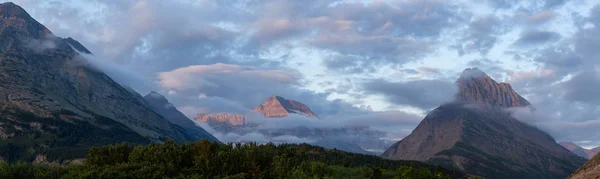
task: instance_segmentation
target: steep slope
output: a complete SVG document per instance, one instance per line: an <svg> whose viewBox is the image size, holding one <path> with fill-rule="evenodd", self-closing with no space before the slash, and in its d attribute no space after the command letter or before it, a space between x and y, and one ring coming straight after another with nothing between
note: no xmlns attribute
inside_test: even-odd
<svg viewBox="0 0 600 179"><path fill-rule="evenodd" d="M66 155L77 157L90 146L107 144L125 141L135 143L159 142L168 139L176 141L189 141L188 137L180 128L173 125L149 108L139 99L102 72L90 67L77 51L89 51L75 40L68 38L64 39L53 35L51 31L36 21L21 8L13 3L0 3L0 112L0 135L3 139L0 143L0 148L5 149L1 157L8 162L14 159L31 160L35 157L43 157L51 154Z"/></svg>
<svg viewBox="0 0 600 179"><path fill-rule="evenodd" d="M506 112L505 107L528 106L528 102L511 90L499 88L501 86L482 72L472 76L473 70L467 68L457 83L462 94L457 94L457 102L443 105L430 112L413 131L409 136L391 146L382 156L389 159L416 160L458 169L470 174L491 178L563 178L583 163L584 159L575 155L556 143L554 139L546 133L519 121Z"/></svg>
<svg viewBox="0 0 600 179"><path fill-rule="evenodd" d="M573 153L579 156L583 157L587 159L591 159L592 158L596 155L597 151L592 151L595 149L589 150L585 149L571 142L560 142L559 144L567 149Z"/></svg>
<svg viewBox="0 0 600 179"><path fill-rule="evenodd" d="M589 157L589 158L593 158L594 157L599 153L600 153L600 147L595 147L597 148L594 148L590 150L588 150L588 153L587 153Z"/></svg>
<svg viewBox="0 0 600 179"><path fill-rule="evenodd" d="M192 137L195 140L207 139L211 141L218 141L216 138L202 128L196 125L193 121L188 118L182 113L162 95L153 91L143 97L145 101L151 109L159 114L165 118L170 122L183 128L184 128L188 135Z"/></svg>
<svg viewBox="0 0 600 179"><path fill-rule="evenodd" d="M282 97L278 96L274 96L269 98L263 103L259 106L253 109L255 111L259 113L268 118L278 118L285 117L292 113L298 114L310 117L317 117L306 105L296 101L292 100L288 100Z"/></svg>
<svg viewBox="0 0 600 179"><path fill-rule="evenodd" d="M571 179L595 179L600 178L600 155L597 155L587 162L582 166L572 173L568 178Z"/></svg>

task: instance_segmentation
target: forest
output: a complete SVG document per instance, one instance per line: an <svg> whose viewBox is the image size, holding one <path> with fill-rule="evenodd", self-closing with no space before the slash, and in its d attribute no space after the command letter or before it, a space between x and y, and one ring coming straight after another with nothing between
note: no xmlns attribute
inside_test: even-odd
<svg viewBox="0 0 600 179"><path fill-rule="evenodd" d="M314 178L388 178L429 179L464 178L465 174L458 171L449 170L415 161L397 161L383 159L375 156L351 153L333 149L327 149L306 144L281 144L231 143L227 144L215 143L205 140L182 144L169 141L159 144L142 145L125 143L91 148L82 163L64 165L38 164L23 162L0 163L0 178L130 178L218 178L222 179L251 178L273 178L277 179Z"/></svg>

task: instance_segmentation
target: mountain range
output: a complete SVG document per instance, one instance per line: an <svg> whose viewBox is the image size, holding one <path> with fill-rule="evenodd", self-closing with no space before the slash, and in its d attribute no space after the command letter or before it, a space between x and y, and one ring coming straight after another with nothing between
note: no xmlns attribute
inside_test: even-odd
<svg viewBox="0 0 600 179"><path fill-rule="evenodd" d="M86 57L94 54L72 37L63 38L55 36L51 31L31 17L25 10L13 3L0 3L0 112L0 161L6 162L27 161L38 163L62 164L81 161L91 147L125 142L136 145L173 141L181 143L206 139L218 143L218 139L195 123L206 123L219 132L240 134L257 133L274 138L280 137L283 144L290 141L289 136L310 139L312 144L359 153L370 154L366 146L375 146L387 148L381 157L396 160L416 160L488 178L566 178L584 178L597 177L600 156L591 157L600 149L586 150L572 143L557 144L553 137L537 128L520 121L512 115L510 108L528 108L532 113L536 109L507 83L498 83L479 69L474 68L466 69L455 83L459 90L454 101L440 106L431 111L408 136L392 145L380 140L386 133L371 129L367 126L345 126L337 128L321 128L293 127L273 129L262 128L250 118L241 114L199 114L193 121L182 113L161 94L153 92L143 96L133 89L117 83L106 74L88 62ZM274 95L252 110L268 121L275 121L298 116L312 120L322 120L306 104ZM593 158L579 169L585 162L585 158Z"/></svg>
<svg viewBox="0 0 600 179"><path fill-rule="evenodd" d="M57 37L47 28L35 20L23 9L13 3L0 3L0 111L0 138L1 160L6 161L24 160L28 161L65 160L84 157L89 147L123 142L143 144L168 140L179 142L193 141L206 138L216 140L200 128L196 128L193 136L183 127L172 123L162 115L153 110L140 95L118 84L106 74L90 65L82 55L91 55L90 51L74 39Z"/></svg>
<svg viewBox="0 0 600 179"><path fill-rule="evenodd" d="M571 142L560 142L559 144L575 154L584 158L589 159L593 158L596 154L600 152L600 147L595 148L591 149L586 149L579 146Z"/></svg>
<svg viewBox="0 0 600 179"><path fill-rule="evenodd" d="M261 123L267 122L254 116L260 116L267 120L279 120L284 121L291 117L299 117L308 120L320 120L317 115L306 105L300 102L279 96L273 96L268 98L262 103L252 110L259 115L248 114L245 116L241 114L220 113L206 114L200 114L194 119L198 122L207 124L216 131L224 135L231 134L242 135L258 133L272 139L271 141L277 143L285 143L294 142L287 139L290 136L298 138L306 139L305 142L326 148L343 150L350 152L366 154L378 154L378 150L383 150L389 146L391 142L381 140L385 133L373 130L366 126L346 126L338 128L326 128L298 126L294 127L288 127L268 128L260 127ZM235 141L238 142L251 142L249 141Z"/></svg>
<svg viewBox="0 0 600 179"><path fill-rule="evenodd" d="M412 132L412 133L386 150L382 157L391 159L412 160L422 161L450 168L457 168L467 173L489 178L564 178L583 163L584 159L575 155L561 146L548 134L518 120L506 109L511 107L532 108L530 103L512 89L509 84L496 82L483 72L474 68L466 69L456 83L459 89L455 102L444 104L430 112Z"/></svg>

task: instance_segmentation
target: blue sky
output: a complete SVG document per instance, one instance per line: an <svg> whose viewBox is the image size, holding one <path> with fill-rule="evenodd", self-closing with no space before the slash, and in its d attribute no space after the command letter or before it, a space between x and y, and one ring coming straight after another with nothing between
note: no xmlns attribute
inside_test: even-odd
<svg viewBox="0 0 600 179"><path fill-rule="evenodd" d="M522 120L543 129L560 141L572 141L587 147L600 145L599 116L600 93L594 90L600 82L600 55L596 52L600 44L600 2L592 0L455 0L339 1L335 0L299 1L253 0L248 1L218 0L179 0L175 1L143 0L133 1L101 0L81 1L76 0L54 1L17 0L31 15L59 36L75 38L91 50L109 75L122 84L130 86L143 94L153 90L166 95L180 110L192 117L197 113L224 112L244 112L260 103L269 96L278 95L304 102L321 116L335 116L359 113L367 120L378 121L367 117L392 111L396 114L398 132L390 131L392 137L401 138L409 133L426 113L440 104L451 100L452 83L466 67L478 67L497 80L509 82L538 109L539 114ZM383 91L373 87L388 85L392 91Z"/></svg>

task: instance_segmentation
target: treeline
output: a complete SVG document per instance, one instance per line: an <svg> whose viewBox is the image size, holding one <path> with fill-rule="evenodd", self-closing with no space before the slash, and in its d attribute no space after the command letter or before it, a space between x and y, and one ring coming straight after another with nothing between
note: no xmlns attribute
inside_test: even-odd
<svg viewBox="0 0 600 179"><path fill-rule="evenodd" d="M219 178L223 179L248 178L302 179L307 178L400 178L423 179L435 178L440 179L465 177L462 173L428 165L413 161L400 161L386 160L379 157L326 149L305 144L288 144L276 145L272 144L258 145L254 143L246 144L226 144L212 143L205 140L186 144L179 144L169 141L163 143L138 146L126 144L110 145L90 149L86 160L81 164L73 164L65 166L57 166L39 165L19 162L10 164L6 163L0 164L0 178L165 178Z"/></svg>

